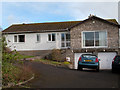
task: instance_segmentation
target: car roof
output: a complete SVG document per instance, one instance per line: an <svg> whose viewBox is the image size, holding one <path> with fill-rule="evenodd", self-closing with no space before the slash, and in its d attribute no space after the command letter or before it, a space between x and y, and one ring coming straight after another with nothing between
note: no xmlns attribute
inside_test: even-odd
<svg viewBox="0 0 120 90"><path fill-rule="evenodd" d="M86 55L97 56L95 54L83 54L81 55Z"/></svg>

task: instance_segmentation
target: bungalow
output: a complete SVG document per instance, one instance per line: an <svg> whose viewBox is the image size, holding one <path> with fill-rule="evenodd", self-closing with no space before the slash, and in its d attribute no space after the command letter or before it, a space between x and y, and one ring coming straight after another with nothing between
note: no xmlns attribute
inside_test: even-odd
<svg viewBox="0 0 120 90"><path fill-rule="evenodd" d="M23 24L19 24L13 25L2 31L4 36L6 37L6 40L9 48L10 46L11 50L14 50L15 49L20 52L26 54L32 54L40 55L40 53L51 51L53 49L65 49L66 51L66 57L69 57L71 62L73 63L73 68L76 69L77 69L77 64L79 56L83 54L84 53L92 53L98 55L98 56L100 60L100 69L111 69L112 60L116 54L119 54L119 25L115 19L103 19L96 16L90 15L88 18L82 21L77 21L57 22L41 23Z"/></svg>

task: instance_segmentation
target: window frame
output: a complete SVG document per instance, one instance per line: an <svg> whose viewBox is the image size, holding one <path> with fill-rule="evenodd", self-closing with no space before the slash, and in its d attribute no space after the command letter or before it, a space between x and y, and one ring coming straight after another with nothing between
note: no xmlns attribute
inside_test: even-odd
<svg viewBox="0 0 120 90"><path fill-rule="evenodd" d="M16 43L18 42L18 35L15 35L14 35L14 39L13 40L15 44ZM16 36L16 39L17 41L15 42L15 36Z"/></svg>
<svg viewBox="0 0 120 90"><path fill-rule="evenodd" d="M47 35L47 41L50 42L56 42L56 33L49 33ZM55 41L53 41L53 34L55 35ZM51 39L50 41L49 39L49 34Z"/></svg>
<svg viewBox="0 0 120 90"><path fill-rule="evenodd" d="M69 35L71 34L69 33L65 32L67 33L61 33L61 48L70 48L71 44L70 46L67 46L67 43L70 43L70 39L69 41L67 41L66 36L66 34L70 34ZM62 34L64 34L64 41L62 41ZM62 47L62 43L64 43L64 47Z"/></svg>
<svg viewBox="0 0 120 90"><path fill-rule="evenodd" d="M107 30L95 30L93 31L82 31L81 34L82 35L81 40L82 44L82 48L107 48L108 46L108 37L107 33L108 35ZM106 46L95 46L95 32L105 32L106 34L106 38L107 36L106 41ZM90 46L86 47L88 46L83 46L83 33L85 32L94 32L94 46Z"/></svg>
<svg viewBox="0 0 120 90"><path fill-rule="evenodd" d="M36 42L37 42L41 42L41 35L40 34L36 34ZM38 35L39 37L39 41L38 40Z"/></svg>
<svg viewBox="0 0 120 90"><path fill-rule="evenodd" d="M25 35L26 34L18 34L18 35L14 35L13 38L13 42L16 43L25 43L26 41L26 40L23 41L25 42L19 42L19 35L23 35L24 35L24 39L25 39ZM15 36L17 36L17 42L15 42Z"/></svg>

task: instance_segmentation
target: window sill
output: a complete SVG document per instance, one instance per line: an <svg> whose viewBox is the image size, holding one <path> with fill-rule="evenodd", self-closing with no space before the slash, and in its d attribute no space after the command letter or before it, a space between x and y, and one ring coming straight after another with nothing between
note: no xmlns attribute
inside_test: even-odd
<svg viewBox="0 0 120 90"><path fill-rule="evenodd" d="M36 41L36 43L40 43L40 41Z"/></svg>
<svg viewBox="0 0 120 90"><path fill-rule="evenodd" d="M14 42L14 44L24 44L26 42Z"/></svg>
<svg viewBox="0 0 120 90"><path fill-rule="evenodd" d="M61 49L70 49L70 47L61 47Z"/></svg>
<svg viewBox="0 0 120 90"><path fill-rule="evenodd" d="M56 41L47 41L47 43L56 43Z"/></svg>
<svg viewBox="0 0 120 90"><path fill-rule="evenodd" d="M97 47L81 47L84 48L108 48L108 46L99 46Z"/></svg>

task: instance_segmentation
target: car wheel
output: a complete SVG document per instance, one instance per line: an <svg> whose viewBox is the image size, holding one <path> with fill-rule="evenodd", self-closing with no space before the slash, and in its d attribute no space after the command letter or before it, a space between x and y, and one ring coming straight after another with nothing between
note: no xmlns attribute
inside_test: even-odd
<svg viewBox="0 0 120 90"><path fill-rule="evenodd" d="M97 67L96 71L99 72L99 67Z"/></svg>
<svg viewBox="0 0 120 90"><path fill-rule="evenodd" d="M80 68L81 71L84 69Z"/></svg>
<svg viewBox="0 0 120 90"><path fill-rule="evenodd" d="M112 67L112 73L116 72L115 71L114 67L113 69Z"/></svg>
<svg viewBox="0 0 120 90"><path fill-rule="evenodd" d="M82 70L81 71L83 70L82 67L78 66L78 70Z"/></svg>

